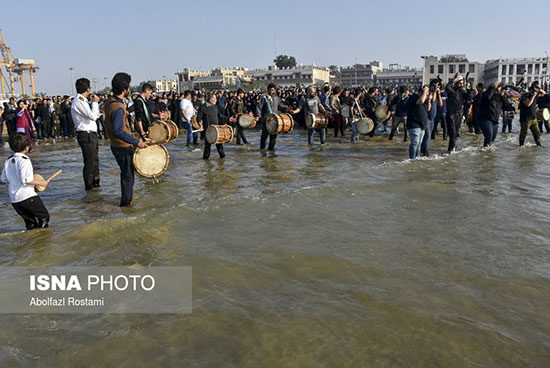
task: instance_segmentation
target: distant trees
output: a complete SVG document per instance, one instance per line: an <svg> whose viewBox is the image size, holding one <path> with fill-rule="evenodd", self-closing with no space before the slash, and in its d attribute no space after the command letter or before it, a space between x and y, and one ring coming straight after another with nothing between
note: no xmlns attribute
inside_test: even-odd
<svg viewBox="0 0 550 368"><path fill-rule="evenodd" d="M297 64L296 60L294 56L282 55L278 55L273 61L278 68L294 68Z"/></svg>
<svg viewBox="0 0 550 368"><path fill-rule="evenodd" d="M330 73L334 75L339 77L340 75L340 71L338 66L336 65L330 65L329 67Z"/></svg>

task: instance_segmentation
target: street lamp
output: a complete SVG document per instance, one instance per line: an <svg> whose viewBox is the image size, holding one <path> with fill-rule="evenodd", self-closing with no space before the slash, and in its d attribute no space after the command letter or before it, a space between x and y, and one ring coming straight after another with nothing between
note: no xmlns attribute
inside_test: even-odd
<svg viewBox="0 0 550 368"><path fill-rule="evenodd" d="M74 91L75 86L74 79L74 75L73 70L74 72L74 67L69 67L68 69L71 73L71 84L72 96L75 96L75 89Z"/></svg>

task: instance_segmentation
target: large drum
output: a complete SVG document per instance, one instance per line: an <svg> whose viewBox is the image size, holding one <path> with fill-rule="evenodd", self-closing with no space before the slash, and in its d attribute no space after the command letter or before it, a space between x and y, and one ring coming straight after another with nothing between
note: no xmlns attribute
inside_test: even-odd
<svg viewBox="0 0 550 368"><path fill-rule="evenodd" d="M133 155L133 162L136 172L140 175L147 178L155 178L164 173L168 166L169 162L169 153L163 145L152 145L142 149L136 148Z"/></svg>
<svg viewBox="0 0 550 368"><path fill-rule="evenodd" d="M361 119L357 120L357 130L362 134L367 134L371 132L374 128L374 123L370 118L366 117Z"/></svg>
<svg viewBox="0 0 550 368"><path fill-rule="evenodd" d="M164 121L156 121L152 123L148 130L148 135L151 140L151 144L161 144L168 143L173 141L177 138L179 133L177 125L173 122L169 120Z"/></svg>
<svg viewBox="0 0 550 368"><path fill-rule="evenodd" d="M308 129L323 129L327 127L328 125L328 120L326 116L321 114L317 114L309 113L306 117L306 125Z"/></svg>
<svg viewBox="0 0 550 368"><path fill-rule="evenodd" d="M248 114L243 114L238 116L238 124L243 128L253 129L256 125L256 119Z"/></svg>
<svg viewBox="0 0 550 368"><path fill-rule="evenodd" d="M540 121L549 121L550 119L550 111L548 108L544 108L542 109L538 109L537 112L537 120Z"/></svg>
<svg viewBox="0 0 550 368"><path fill-rule="evenodd" d="M268 133L272 135L282 133L288 133L292 131L294 127L294 121L291 115L286 113L280 114L271 114L267 115L266 120L266 126Z"/></svg>
<svg viewBox="0 0 550 368"><path fill-rule="evenodd" d="M215 144L226 143L230 142L233 137L234 132L232 127L229 125L210 125L206 130L205 135L206 141L211 144Z"/></svg>
<svg viewBox="0 0 550 368"><path fill-rule="evenodd" d="M376 107L375 114L378 120L381 121L385 121L389 119L391 115L390 111L388 111L388 109L387 105L380 105Z"/></svg>

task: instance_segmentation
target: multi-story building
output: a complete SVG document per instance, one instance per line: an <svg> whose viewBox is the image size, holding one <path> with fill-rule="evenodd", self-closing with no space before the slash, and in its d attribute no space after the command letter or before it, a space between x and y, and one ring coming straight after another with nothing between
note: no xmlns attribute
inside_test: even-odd
<svg viewBox="0 0 550 368"><path fill-rule="evenodd" d="M376 73L375 79L377 86L392 86L394 87L402 85L417 86L421 85L423 81L423 70L414 68L407 67L403 68L398 64L390 64L388 68L383 70Z"/></svg>
<svg viewBox="0 0 550 368"><path fill-rule="evenodd" d="M223 89L233 87L240 86L241 82L250 80L247 74L248 70L248 67L224 68L219 67L210 71L192 71L187 68L182 72L178 72L178 75L180 90L193 89Z"/></svg>
<svg viewBox="0 0 550 368"><path fill-rule="evenodd" d="M158 92L167 92L176 91L177 89L177 80L173 79L175 80L157 80L153 81L153 86L155 87L155 91Z"/></svg>
<svg viewBox="0 0 550 368"><path fill-rule="evenodd" d="M515 58L487 60L483 76L484 83L489 84L498 81L507 84L517 84L523 77L523 82L529 84L534 81L538 81L542 85L546 85L548 82L548 57L536 57L532 58Z"/></svg>
<svg viewBox="0 0 550 368"><path fill-rule="evenodd" d="M375 75L379 72L383 70L383 64L379 61L374 61L367 64L358 64L348 67L344 67L340 69L340 78L341 82L344 87L356 87L368 85L374 85L375 81Z"/></svg>
<svg viewBox="0 0 550 368"><path fill-rule="evenodd" d="M454 76L457 72L465 78L468 73L468 81L474 85L482 80L484 65L478 62L471 62L467 59L465 54L454 54L450 55L445 55L440 58L433 56L421 56L424 60L423 79L423 84L427 84L430 80L434 79L438 76L446 83L452 80Z"/></svg>
<svg viewBox="0 0 550 368"><path fill-rule="evenodd" d="M249 71L246 74L250 77L251 81L269 81L281 87L299 87L315 85L321 85L330 81L330 70L325 67L319 67L315 65L301 65L293 68L284 68L280 69L275 66L271 66L266 69L260 69Z"/></svg>

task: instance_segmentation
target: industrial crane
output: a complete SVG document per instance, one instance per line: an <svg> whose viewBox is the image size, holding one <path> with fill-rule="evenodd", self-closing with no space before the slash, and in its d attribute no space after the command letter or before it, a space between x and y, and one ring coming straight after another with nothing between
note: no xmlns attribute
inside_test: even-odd
<svg viewBox="0 0 550 368"><path fill-rule="evenodd" d="M0 49L1 53L0 66L0 83L2 95L4 98L8 95L16 95L15 84L16 80L21 83L21 94L25 96L25 72L28 71L30 79L32 94L33 98L35 95L34 74L39 68L38 64L36 64L34 60L28 59L22 59L16 58L10 48L6 44L2 30L0 30ZM2 67L6 67L5 68L9 77L9 94L6 93L6 89L5 82L7 82L2 71Z"/></svg>

